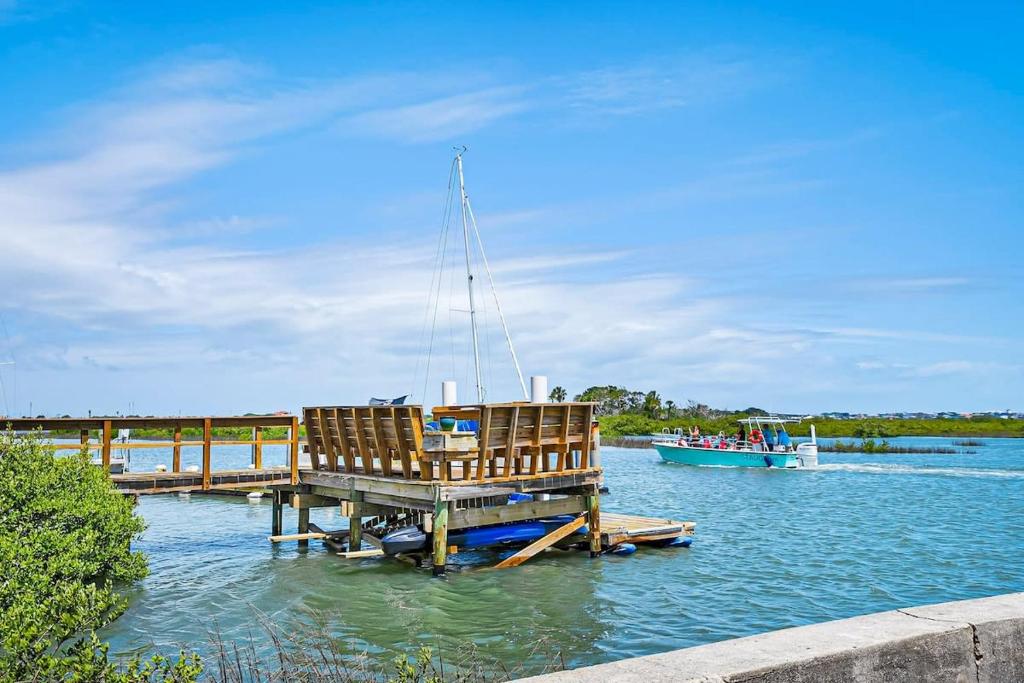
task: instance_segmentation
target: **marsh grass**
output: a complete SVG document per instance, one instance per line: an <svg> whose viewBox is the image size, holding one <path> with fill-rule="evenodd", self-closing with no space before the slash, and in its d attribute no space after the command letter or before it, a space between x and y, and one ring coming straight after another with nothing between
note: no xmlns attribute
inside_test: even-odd
<svg viewBox="0 0 1024 683"><path fill-rule="evenodd" d="M284 631L266 615L257 613L259 627L269 639L270 647L263 652L257 651L254 633L243 643L223 639L218 631L211 634L212 652L203 657L204 673L200 680L221 683L467 683L475 682L496 683L565 669L566 665L559 653L552 653L543 639L512 668L490 657L472 642L450 651L423 646L384 662L353 644L331 635L328 613L311 614L308 622L296 629ZM535 665L538 658L547 661L543 667Z"/></svg>

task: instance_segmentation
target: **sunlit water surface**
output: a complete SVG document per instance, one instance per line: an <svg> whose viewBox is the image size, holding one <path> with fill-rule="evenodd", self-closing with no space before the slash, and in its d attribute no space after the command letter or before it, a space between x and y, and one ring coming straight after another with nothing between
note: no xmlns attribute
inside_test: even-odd
<svg viewBox="0 0 1024 683"><path fill-rule="evenodd" d="M715 641L764 631L900 607L1024 590L1020 559L1024 546L1024 441L987 438L974 454L901 456L824 454L817 470L790 471L689 467L662 463L654 450L602 449L609 495L602 498L602 509L697 521L697 537L691 549L642 549L633 556L592 559L579 552L549 552L514 570L492 572L462 569L441 580L392 559L342 560L313 542L307 550L267 542L272 505L243 498L143 496L139 509L149 525L138 547L149 556L151 575L130 593L131 607L106 633L115 651L128 652L154 644L167 651L185 643L203 653L213 630L228 640L254 640L258 650L269 651L269 640L255 615L263 613L286 632L321 613L336 637L382 661L423 644L448 653L473 643L493 666L539 670L557 660L573 667ZM244 466L249 456L246 447L215 449L217 467ZM136 451L131 468L141 471L170 460L168 452ZM325 528L345 528L336 510L313 510L312 519ZM951 444L949 439L891 439L905 445ZM295 529L295 512L286 508L285 529ZM267 448L268 462L283 461L283 453ZM469 558L477 563L495 556L479 553Z"/></svg>

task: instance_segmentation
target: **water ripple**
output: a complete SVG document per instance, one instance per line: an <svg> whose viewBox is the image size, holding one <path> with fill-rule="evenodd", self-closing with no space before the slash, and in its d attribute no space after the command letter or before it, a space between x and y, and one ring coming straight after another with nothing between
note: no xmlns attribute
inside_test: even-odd
<svg viewBox="0 0 1024 683"><path fill-rule="evenodd" d="M314 544L307 550L267 544L271 505L232 498L144 497L139 509L150 525L140 546L149 556L152 575L131 593L131 609L106 632L117 651L128 652L154 643L167 648L187 643L201 648L212 630L234 640L255 636L264 652L269 647L256 614L261 611L287 632L321 614L338 640L381 661L423 643L451 654L473 643L485 658L510 668L525 662L537 671L560 658L573 666L699 644L762 631L916 604L1024 590L1024 578L1015 570L1024 547L1024 501L1018 480L1024 477L1024 443L992 439L975 454L899 456L824 454L819 469L793 472L731 468L695 468L663 464L654 451L603 449L609 495L602 500L603 509L698 521L698 533L692 549L641 549L635 556L590 560L585 553L548 552L515 570L488 573L473 567L494 562L498 555L485 552L457 556L458 569L442 580L431 580L429 572L388 560L343 561ZM345 528L336 509L313 510L313 520L326 528ZM243 448L220 456L227 466L244 467L249 453ZM150 453L142 463L154 467L166 454ZM286 528L296 528L295 512L286 510Z"/></svg>

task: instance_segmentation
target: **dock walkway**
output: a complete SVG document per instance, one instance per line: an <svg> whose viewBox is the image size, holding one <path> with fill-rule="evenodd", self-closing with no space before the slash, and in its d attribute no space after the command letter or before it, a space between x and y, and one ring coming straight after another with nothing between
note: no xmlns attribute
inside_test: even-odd
<svg viewBox="0 0 1024 683"><path fill-rule="evenodd" d="M6 421L13 430L48 430L63 437L79 434L79 443L55 443L52 448L100 450L100 464L110 470L112 450L165 447L173 451L171 471L117 473L110 476L119 491L133 496L192 491L270 490L273 496L271 540L294 540L305 546L312 539L327 540L353 557L365 556L363 542L379 547L384 535L414 525L430 538L419 559L429 558L435 574L444 574L447 556L460 550L448 543L449 531L542 520L561 524L498 565L515 566L553 545L588 548L592 557L623 543L658 543L693 534L695 523L599 511L603 472L599 464L597 430L591 403L512 403L433 408L433 419L449 417L474 426L471 432L426 432L422 406L335 406L304 408L306 448L300 448L300 425L297 415L219 417L18 419ZM250 445L253 455L249 469L216 470L214 450L221 445ZM348 529L330 534L310 530L310 508L338 507L349 522ZM115 442L115 429L162 430L168 441ZM263 468L262 448L270 444L288 446L287 466ZM181 470L181 448L202 446L201 467ZM298 533L283 535L283 506L298 510ZM265 427L285 428L286 438L264 439ZM250 430L250 439L238 438L238 427ZM184 440L187 430L202 440Z"/></svg>

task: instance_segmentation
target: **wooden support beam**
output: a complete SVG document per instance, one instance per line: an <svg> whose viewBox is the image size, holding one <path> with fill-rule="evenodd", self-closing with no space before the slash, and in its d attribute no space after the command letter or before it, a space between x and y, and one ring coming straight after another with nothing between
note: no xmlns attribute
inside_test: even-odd
<svg viewBox="0 0 1024 683"><path fill-rule="evenodd" d="M310 458L310 469L315 471L320 469L319 447L314 432L317 431L313 428L318 425L322 436L324 427L323 422L318 419L314 419L318 411L310 409L305 409L303 420L306 426L307 436L307 448L305 449L308 453ZM323 436L325 442L327 437Z"/></svg>
<svg viewBox="0 0 1024 683"><path fill-rule="evenodd" d="M384 551L378 548L371 548L363 550L353 551L337 552L336 554L346 559L361 559L366 558L381 557L385 555Z"/></svg>
<svg viewBox="0 0 1024 683"><path fill-rule="evenodd" d="M253 431L252 460L255 469L262 469L262 462L263 430L263 426L254 426Z"/></svg>
<svg viewBox="0 0 1024 683"><path fill-rule="evenodd" d="M405 437L404 430L398 411L392 406L390 409L390 415L396 436L400 461L404 479L412 479L412 459L410 455L409 445Z"/></svg>
<svg viewBox="0 0 1024 683"><path fill-rule="evenodd" d="M272 519L272 536L277 536L282 533L283 511L282 499L284 495L283 491L273 490Z"/></svg>
<svg viewBox="0 0 1024 683"><path fill-rule="evenodd" d="M211 450L212 428L211 418L206 417L203 421L203 436L202 469L203 480L202 489L209 490L211 482Z"/></svg>
<svg viewBox="0 0 1024 683"><path fill-rule="evenodd" d="M180 422L174 425L174 434L173 438L174 442L172 461L172 472L181 472L181 453L182 427Z"/></svg>
<svg viewBox="0 0 1024 683"><path fill-rule="evenodd" d="M299 418L296 416L292 416L291 421L289 440L290 446L290 465L291 481L292 485L298 484L299 439Z"/></svg>
<svg viewBox="0 0 1024 683"><path fill-rule="evenodd" d="M569 496L571 497L542 501L525 502L509 505L499 505L451 511L449 529L453 530L472 527L483 526L583 512L587 511L587 501L581 496Z"/></svg>
<svg viewBox="0 0 1024 683"><path fill-rule="evenodd" d="M298 511L298 535L307 537L298 539L299 547L304 548L308 547L309 523L309 508L300 508Z"/></svg>
<svg viewBox="0 0 1024 683"><path fill-rule="evenodd" d="M390 454L388 450L384 434L380 410L373 410L371 416L374 439L374 449L380 462L382 471L385 476L390 476L392 473L392 463Z"/></svg>
<svg viewBox="0 0 1024 683"><path fill-rule="evenodd" d="M583 437L580 447L580 468L586 469L590 468L591 445L592 434L593 416L594 409L593 405L587 405L584 410Z"/></svg>
<svg viewBox="0 0 1024 683"><path fill-rule="evenodd" d="M307 533L302 533L278 535L272 535L267 537L269 542L276 543L287 541L295 541L306 542L308 545L308 540L318 540L328 538L328 534L320 532L305 532Z"/></svg>
<svg viewBox="0 0 1024 683"><path fill-rule="evenodd" d="M346 472L351 473L355 471L355 461L352 449L353 447L348 438L343 416L341 412L338 408L333 408L332 412L337 426L343 464Z"/></svg>
<svg viewBox="0 0 1024 683"><path fill-rule="evenodd" d="M337 471L337 457L330 431L328 416L329 411L325 409L317 409L316 414L324 448L326 467L328 471ZM307 435L311 428L309 419L307 416ZM310 444L314 443L313 439L309 438ZM307 412L311 414L312 410ZM312 469L319 469L315 467Z"/></svg>
<svg viewBox="0 0 1024 683"><path fill-rule="evenodd" d="M589 525L589 531L590 553L591 557L597 557L601 551L600 501L600 496L596 493L587 497Z"/></svg>
<svg viewBox="0 0 1024 683"><path fill-rule="evenodd" d="M449 502L438 499L435 503L435 508L432 520L432 536L433 546L432 571L434 576L444 575L448 542L448 530Z"/></svg>
<svg viewBox="0 0 1024 683"><path fill-rule="evenodd" d="M80 429L80 444L84 447L88 446L89 436L89 429Z"/></svg>
<svg viewBox="0 0 1024 683"><path fill-rule="evenodd" d="M109 472L111 463L111 450L112 428L111 420L104 420L102 424L102 441L101 460L103 468Z"/></svg>
<svg viewBox="0 0 1024 683"><path fill-rule="evenodd" d="M292 493L290 497L289 504L292 508L299 509L305 508L332 507L338 505L338 499L332 498L310 493Z"/></svg>
<svg viewBox="0 0 1024 683"><path fill-rule="evenodd" d="M551 532L496 565L494 569L502 569L518 566L540 552L573 533L585 524L587 517L583 515Z"/></svg>
<svg viewBox="0 0 1024 683"><path fill-rule="evenodd" d="M347 505L348 509L349 526L350 532L348 550L351 552L360 551L362 542L362 522L363 512L361 499L363 497L361 493L353 493L353 500Z"/></svg>

